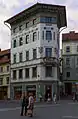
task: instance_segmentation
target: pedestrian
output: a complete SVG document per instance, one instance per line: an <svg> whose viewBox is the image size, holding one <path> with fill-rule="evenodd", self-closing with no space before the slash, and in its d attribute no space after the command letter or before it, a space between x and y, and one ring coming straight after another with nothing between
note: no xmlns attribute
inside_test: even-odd
<svg viewBox="0 0 78 119"><path fill-rule="evenodd" d="M33 94L31 92L29 95L29 100L28 111L28 115L32 117L33 115L34 102Z"/></svg>
<svg viewBox="0 0 78 119"><path fill-rule="evenodd" d="M25 92L22 96L21 103L21 116L23 116L24 112L24 108L25 110L25 116L27 112L28 100L28 98Z"/></svg>

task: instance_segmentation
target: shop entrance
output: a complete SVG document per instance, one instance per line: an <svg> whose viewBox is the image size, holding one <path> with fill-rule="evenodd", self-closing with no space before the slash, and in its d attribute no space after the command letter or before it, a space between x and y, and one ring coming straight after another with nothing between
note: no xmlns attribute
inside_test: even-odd
<svg viewBox="0 0 78 119"><path fill-rule="evenodd" d="M14 87L14 99L19 100L21 98L22 94L22 86L17 86L19 87Z"/></svg>
<svg viewBox="0 0 78 119"><path fill-rule="evenodd" d="M45 88L45 101L47 101L48 97L51 99L52 99L52 85L46 85Z"/></svg>
<svg viewBox="0 0 78 119"><path fill-rule="evenodd" d="M36 85L28 85L26 88L27 94L29 97L29 93L32 93L35 101L36 99Z"/></svg>
<svg viewBox="0 0 78 119"><path fill-rule="evenodd" d="M65 83L65 94L70 95L72 95L72 83Z"/></svg>

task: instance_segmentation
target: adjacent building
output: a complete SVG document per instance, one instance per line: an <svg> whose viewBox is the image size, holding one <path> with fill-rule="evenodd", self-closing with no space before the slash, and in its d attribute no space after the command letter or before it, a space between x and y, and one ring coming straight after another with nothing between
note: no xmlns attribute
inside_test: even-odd
<svg viewBox="0 0 78 119"><path fill-rule="evenodd" d="M58 68L59 60L58 62L59 54L59 32L60 28L64 27L67 25L66 22L66 11L65 6L59 6L57 5L45 4L38 3L36 4L14 16L6 21L5 22L10 24L11 28L11 98L19 99L22 93L26 91L28 92L26 93L32 92L36 100L39 99L39 96L43 96L42 97L47 99L49 92L50 97L52 98L54 92L57 92L57 82L59 81L58 74Z"/></svg>
<svg viewBox="0 0 78 119"><path fill-rule="evenodd" d="M4 50L2 52L0 48L0 100L2 100L6 98L6 99L9 98L10 98L10 49Z"/></svg>
<svg viewBox="0 0 78 119"><path fill-rule="evenodd" d="M64 88L64 92L69 95L71 95L73 92L78 90L78 33L75 33L75 31L71 31L68 33L66 33L62 35L62 41L63 47L62 45L63 51L63 55L62 53L63 59L63 74Z"/></svg>

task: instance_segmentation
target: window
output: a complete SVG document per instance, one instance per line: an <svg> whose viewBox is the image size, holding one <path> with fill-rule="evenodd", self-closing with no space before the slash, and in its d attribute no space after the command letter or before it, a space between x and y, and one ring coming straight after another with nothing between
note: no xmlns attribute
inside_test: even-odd
<svg viewBox="0 0 78 119"><path fill-rule="evenodd" d="M19 78L20 80L23 76L23 70L21 69L19 69Z"/></svg>
<svg viewBox="0 0 78 119"><path fill-rule="evenodd" d="M13 79L17 79L16 78L17 73L16 70L13 70Z"/></svg>
<svg viewBox="0 0 78 119"><path fill-rule="evenodd" d="M37 67L33 67L32 70L32 77L37 77Z"/></svg>
<svg viewBox="0 0 78 119"><path fill-rule="evenodd" d="M3 72L3 67L0 67L0 72Z"/></svg>
<svg viewBox="0 0 78 119"><path fill-rule="evenodd" d="M14 28L13 31L14 34L16 32L16 28Z"/></svg>
<svg viewBox="0 0 78 119"><path fill-rule="evenodd" d="M26 51L26 59L28 62L29 58L29 51Z"/></svg>
<svg viewBox="0 0 78 119"><path fill-rule="evenodd" d="M3 83L3 78L0 78L0 85L4 84Z"/></svg>
<svg viewBox="0 0 78 119"><path fill-rule="evenodd" d="M52 35L51 31L46 31L46 40L52 40Z"/></svg>
<svg viewBox="0 0 78 119"><path fill-rule="evenodd" d="M70 65L70 58L66 58L66 65Z"/></svg>
<svg viewBox="0 0 78 119"><path fill-rule="evenodd" d="M9 77L6 77L6 83L9 84Z"/></svg>
<svg viewBox="0 0 78 119"><path fill-rule="evenodd" d="M23 30L22 29L22 25L19 26L19 31Z"/></svg>
<svg viewBox="0 0 78 119"><path fill-rule="evenodd" d="M52 66L46 66L46 70L45 73L46 77L52 77Z"/></svg>
<svg viewBox="0 0 78 119"><path fill-rule="evenodd" d="M51 57L52 55L52 48L46 48L46 51L45 54L46 52L45 56L47 57Z"/></svg>
<svg viewBox="0 0 78 119"><path fill-rule="evenodd" d="M78 45L77 47L77 53L78 51Z"/></svg>
<svg viewBox="0 0 78 119"><path fill-rule="evenodd" d="M25 78L29 78L29 68L26 68L25 71Z"/></svg>
<svg viewBox="0 0 78 119"><path fill-rule="evenodd" d="M13 63L16 63L16 54L14 54L13 57Z"/></svg>
<svg viewBox="0 0 78 119"><path fill-rule="evenodd" d="M44 31L42 31L42 38L44 41Z"/></svg>
<svg viewBox="0 0 78 119"><path fill-rule="evenodd" d="M27 35L26 38L26 44L28 44L29 40L29 35Z"/></svg>
<svg viewBox="0 0 78 119"><path fill-rule="evenodd" d="M56 17L41 17L40 20L40 22L47 23L56 23L57 21Z"/></svg>
<svg viewBox="0 0 78 119"><path fill-rule="evenodd" d="M36 24L36 19L33 20L33 25Z"/></svg>
<svg viewBox="0 0 78 119"><path fill-rule="evenodd" d="M55 41L55 32L53 32L53 38Z"/></svg>
<svg viewBox="0 0 78 119"><path fill-rule="evenodd" d="M78 64L78 56L77 58L77 66Z"/></svg>
<svg viewBox="0 0 78 119"><path fill-rule="evenodd" d="M16 46L16 40L14 40L13 44L13 48L17 47Z"/></svg>
<svg viewBox="0 0 78 119"><path fill-rule="evenodd" d="M7 73L9 70L9 66L7 66Z"/></svg>
<svg viewBox="0 0 78 119"><path fill-rule="evenodd" d="M35 31L33 34L33 41L36 41L37 39L37 33Z"/></svg>
<svg viewBox="0 0 78 119"><path fill-rule="evenodd" d="M37 57L37 50L35 49L33 49L33 59L36 59Z"/></svg>
<svg viewBox="0 0 78 119"><path fill-rule="evenodd" d="M66 77L70 77L70 72L66 72Z"/></svg>
<svg viewBox="0 0 78 119"><path fill-rule="evenodd" d="M19 46L23 45L23 39L24 38L20 37L19 42Z"/></svg>
<svg viewBox="0 0 78 119"><path fill-rule="evenodd" d="M22 62L23 58L22 57L23 53L19 53L19 62Z"/></svg>
<svg viewBox="0 0 78 119"><path fill-rule="evenodd" d="M66 52L70 52L70 46L66 46Z"/></svg>
<svg viewBox="0 0 78 119"><path fill-rule="evenodd" d="M26 28L30 27L29 26L29 22L26 23Z"/></svg>

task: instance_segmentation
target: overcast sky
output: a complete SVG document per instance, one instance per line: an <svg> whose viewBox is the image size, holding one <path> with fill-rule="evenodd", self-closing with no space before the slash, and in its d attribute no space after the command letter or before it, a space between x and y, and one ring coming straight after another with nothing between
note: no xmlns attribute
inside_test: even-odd
<svg viewBox="0 0 78 119"><path fill-rule="evenodd" d="M11 38L10 33L10 31L7 26L4 25L4 21L11 17L12 16L27 8L35 3L39 2L42 3L56 4L61 5L65 5L66 7L67 12L66 10L67 18L67 29L62 32L68 32L70 30L76 30L74 31L78 32L78 0L0 0L0 47L3 51L3 49L10 48L10 43L11 39L9 38Z"/></svg>

